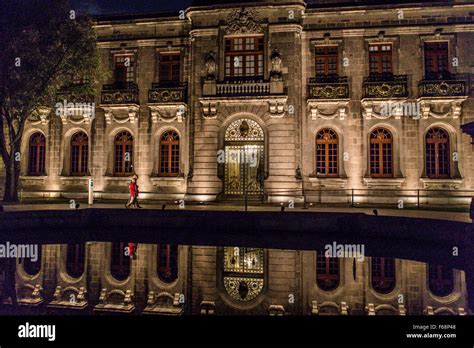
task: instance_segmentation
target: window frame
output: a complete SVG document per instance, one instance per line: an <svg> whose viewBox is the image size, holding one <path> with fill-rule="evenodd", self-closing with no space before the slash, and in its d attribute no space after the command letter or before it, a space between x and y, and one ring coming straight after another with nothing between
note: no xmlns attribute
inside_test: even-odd
<svg viewBox="0 0 474 348"><path fill-rule="evenodd" d="M339 177L339 138L337 132L330 128L322 128L316 135L316 158L315 156L316 164L316 175L319 177ZM324 173L319 171L320 167L320 163L322 163L324 168ZM329 139L324 136L329 133L332 137ZM335 173L330 173L331 168L335 168ZM335 154L331 154L331 150L335 151Z"/></svg>
<svg viewBox="0 0 474 348"><path fill-rule="evenodd" d="M181 80L181 52L158 52L158 80L160 84L178 84ZM165 61L163 58L165 57L177 57L177 60L173 60ZM168 69L168 76L164 78L165 73L163 71L165 67ZM175 70L172 68L178 66L177 76L175 76Z"/></svg>
<svg viewBox="0 0 474 348"><path fill-rule="evenodd" d="M396 260L392 258L376 257L371 257L371 276L370 280L372 289L377 292L381 294L388 294L393 292L396 286ZM391 263L393 276L385 274L387 273L391 273L386 270L385 266L388 261ZM381 285L377 284L378 283L389 282L390 286L386 289L382 289ZM377 267L380 275L374 275L374 268Z"/></svg>
<svg viewBox="0 0 474 348"><path fill-rule="evenodd" d="M29 151L28 156L28 176L45 176L46 158L46 138L44 134L39 131L35 131L29 138L28 147ZM41 142L37 141L38 138Z"/></svg>
<svg viewBox="0 0 474 348"><path fill-rule="evenodd" d="M265 41L263 35L246 36L224 37L224 75L225 79L252 78L259 79L263 79L265 74ZM253 45L254 49L247 49L247 40L250 39L254 40ZM242 66L235 67L235 57L242 57L241 62ZM247 68L253 68L253 74L247 74ZM250 61L247 61L247 57L253 57L253 67ZM241 73L236 73L237 69L241 69ZM242 44L238 43L238 40L242 40Z"/></svg>
<svg viewBox="0 0 474 348"><path fill-rule="evenodd" d="M177 245L167 244L157 244L157 252L156 259L157 275L160 280L161 281L169 284L174 282L178 279L179 271L179 264L178 266L179 258L179 249ZM162 258L163 246L165 249L165 265L162 265Z"/></svg>
<svg viewBox="0 0 474 348"><path fill-rule="evenodd" d="M89 171L89 138L87 134L83 131L78 131L71 136L70 145L70 168L71 176L84 176L88 175ZM85 136L85 141L82 137L82 142L74 139L80 135ZM77 156L74 155L76 150Z"/></svg>
<svg viewBox="0 0 474 348"><path fill-rule="evenodd" d="M326 257L324 252L316 252L316 282L318 286L321 290L328 291L333 291L337 289L340 285L341 279L341 268L340 261L338 257ZM322 264L325 267L321 267ZM325 285L329 283L333 284Z"/></svg>
<svg viewBox="0 0 474 348"><path fill-rule="evenodd" d="M339 50L337 45L325 45L323 46L315 46L314 55L315 53L315 77L327 77L338 76L339 72ZM324 67L324 71L322 74L318 69L318 59L322 60L322 64ZM321 49L325 52L321 53L318 53L318 49ZM330 50L335 48L335 53L329 52ZM335 69L331 69L331 65L335 65ZM335 62L331 62L331 60L335 60Z"/></svg>
<svg viewBox="0 0 474 348"><path fill-rule="evenodd" d="M180 153L180 137L177 131L171 129L163 132L160 137L159 144L159 169L158 167L159 176L170 177L174 177L179 176L180 172L180 162L181 158ZM166 140L165 137L171 133L172 140ZM166 158L163 157L167 154Z"/></svg>
<svg viewBox="0 0 474 348"><path fill-rule="evenodd" d="M128 54L114 54L114 72L113 76L115 84L121 84L134 83L136 78L135 69L135 55L130 53ZM125 64L125 60L127 57L130 58L130 66L127 67ZM124 60L122 63L122 57ZM118 76L120 72L121 76Z"/></svg>
<svg viewBox="0 0 474 348"><path fill-rule="evenodd" d="M368 48L369 56L369 76L376 76L393 75L393 43L370 43ZM384 47L390 47L390 50L384 50ZM389 68L387 70L386 64L388 63ZM389 59L385 58L389 57Z"/></svg>
<svg viewBox="0 0 474 348"><path fill-rule="evenodd" d="M427 132L425 136L425 173L426 177L436 179L449 178L451 173L450 139L450 135L448 131L440 127L432 127ZM446 137L444 138L434 137L434 132L439 133L443 133ZM431 164L430 158L432 157L429 152L434 150L434 162ZM444 149L440 149L442 144L446 145ZM431 149L431 145L433 145L433 150ZM442 161L443 157L446 161ZM434 172L430 171L434 168ZM441 166L441 160L443 165Z"/></svg>
<svg viewBox="0 0 474 348"><path fill-rule="evenodd" d="M134 153L133 155L134 148L134 138L132 134L128 130L124 130L117 133L114 137L113 143L114 147L113 166L113 176L128 176L134 173ZM118 141L119 136L124 136L128 134L126 141ZM125 159L125 155L127 152L130 153L130 161L128 161L129 165ZM119 146L121 155L119 156L117 151ZM119 159L120 156L120 165L119 164Z"/></svg>
<svg viewBox="0 0 474 348"><path fill-rule="evenodd" d="M370 176L374 178L389 178L393 177L394 169L394 141L392 132L385 128L376 128L370 132L369 139L369 162ZM388 140L387 138L381 139L378 137L373 138L376 132L378 134L383 132L391 137ZM384 154L389 155L390 160L384 161ZM389 168L388 173L384 173L384 168ZM374 172L374 168L378 168L378 172ZM389 165L385 167L385 163L389 163Z"/></svg>
<svg viewBox="0 0 474 348"><path fill-rule="evenodd" d="M444 77L450 74L450 66L449 62L450 58L449 53L449 41L425 41L423 46L424 50L424 70L425 78L431 79L432 78L439 79ZM445 66L441 65L444 69L440 70L440 57L444 55L445 52ZM445 49L438 48L441 44L446 45ZM430 46L439 46L435 49L429 49ZM429 64L430 59L432 59L433 63Z"/></svg>

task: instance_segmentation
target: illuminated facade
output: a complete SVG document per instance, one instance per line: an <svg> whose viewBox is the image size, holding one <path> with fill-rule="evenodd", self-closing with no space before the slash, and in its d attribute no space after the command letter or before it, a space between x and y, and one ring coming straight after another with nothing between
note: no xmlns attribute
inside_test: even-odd
<svg viewBox="0 0 474 348"><path fill-rule="evenodd" d="M348 315L468 315L465 272L413 261L383 258L326 258L323 252L229 247L181 246L161 244L138 244L138 255L132 258L123 254L128 243L93 242L85 244L42 245L40 262L32 263L29 259L17 261L15 282L18 301L22 308L40 313L72 311L76 313L130 313L164 315ZM8 303L4 279L0 273L0 299Z"/></svg>
<svg viewBox="0 0 474 348"><path fill-rule="evenodd" d="M97 19L96 27L102 60L111 77L100 84L97 97L75 95L73 89L65 89L57 98L62 102L95 101L95 118L76 113L72 116L46 108L41 120L27 123L22 150L22 196L86 198L88 178L94 178L96 198L126 198L128 177L137 173L143 199L202 201L240 197L246 193L252 198L276 201L292 199L319 202L364 202L370 194L373 202L397 202L403 195L412 204L420 192L440 202L467 203L469 194L458 200L450 198L474 187L472 175L474 168L470 137L461 131L461 125L472 121L474 108L469 83L474 59L468 50L474 43L473 5L455 1L450 5L381 5L344 7L333 1L317 1L309 4L296 0L241 3L226 1L223 5L206 6L197 1L193 7L175 15L121 16Z"/></svg>

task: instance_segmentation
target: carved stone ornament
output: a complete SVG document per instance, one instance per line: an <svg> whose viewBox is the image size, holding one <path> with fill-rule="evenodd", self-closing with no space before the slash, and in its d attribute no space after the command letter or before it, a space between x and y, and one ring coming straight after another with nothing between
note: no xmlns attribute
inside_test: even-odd
<svg viewBox="0 0 474 348"><path fill-rule="evenodd" d="M281 78L282 74L282 63L281 54L277 48L274 48L271 55L271 63L272 65L271 74L270 74L272 78Z"/></svg>
<svg viewBox="0 0 474 348"><path fill-rule="evenodd" d="M216 60L214 54L214 52L209 52L206 57L205 61L206 73L206 78L210 80L214 80L216 79L216 75L217 67Z"/></svg>
<svg viewBox="0 0 474 348"><path fill-rule="evenodd" d="M260 32L262 31L261 25L261 21L257 14L253 9L248 9L242 8L239 10L235 10L229 14L226 20L228 26L226 30L226 34L242 34Z"/></svg>

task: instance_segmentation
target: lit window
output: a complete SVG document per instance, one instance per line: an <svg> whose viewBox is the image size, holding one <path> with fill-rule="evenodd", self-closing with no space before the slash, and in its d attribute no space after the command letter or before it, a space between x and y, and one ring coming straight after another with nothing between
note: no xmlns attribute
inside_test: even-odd
<svg viewBox="0 0 474 348"><path fill-rule="evenodd" d="M133 172L133 137L128 131L124 131L117 134L114 142L115 152L114 159L115 157L114 170L114 175L119 176L127 176Z"/></svg>
<svg viewBox="0 0 474 348"><path fill-rule="evenodd" d="M79 176L88 174L88 136L83 132L78 132L73 135L71 139L71 175L75 175Z"/></svg>
<svg viewBox="0 0 474 348"><path fill-rule="evenodd" d="M393 176L393 146L392 135L388 130L380 128L375 130L371 133L370 140L370 172L372 177L389 177Z"/></svg>
<svg viewBox="0 0 474 348"><path fill-rule="evenodd" d="M337 133L330 129L324 129L319 131L316 138L316 171L318 176L338 176L338 140Z"/></svg>
<svg viewBox="0 0 474 348"><path fill-rule="evenodd" d="M370 75L375 75L392 74L392 48L390 44L374 44L369 46L369 61Z"/></svg>
<svg viewBox="0 0 474 348"><path fill-rule="evenodd" d="M115 55L115 65L114 74L115 82L118 83L134 82L135 78L134 61L134 55Z"/></svg>
<svg viewBox="0 0 474 348"><path fill-rule="evenodd" d="M449 138L449 134L443 129L439 128L431 128L426 135L426 152L425 156L426 164L426 176L430 178L448 178L450 174Z"/></svg>
<svg viewBox="0 0 474 348"><path fill-rule="evenodd" d="M174 131L166 131L162 136L160 140L160 167L159 174L163 176L176 176L179 174L180 150L180 146L179 135Z"/></svg>
<svg viewBox="0 0 474 348"><path fill-rule="evenodd" d="M229 38L225 39L225 76L228 77L250 76L259 77L263 77L264 74L263 69L263 54L264 50L263 37L240 37L238 38Z"/></svg>

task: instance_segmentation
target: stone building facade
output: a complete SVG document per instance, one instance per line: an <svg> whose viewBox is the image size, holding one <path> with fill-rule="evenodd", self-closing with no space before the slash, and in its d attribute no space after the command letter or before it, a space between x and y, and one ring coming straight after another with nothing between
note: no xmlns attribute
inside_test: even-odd
<svg viewBox="0 0 474 348"><path fill-rule="evenodd" d="M273 0L240 3L228 1L215 5L205 5L203 1L174 14L155 14L96 18L96 27L102 63L110 73L108 81L101 81L97 96L76 95L72 86L58 95L59 102L72 102L69 115L63 110L45 108L41 118L27 123L22 150L22 196L79 198L87 196L88 179L94 178L95 198L126 198L130 176L137 173L143 199L202 201L248 196L269 201L363 202L371 197L372 201L396 202L403 196L412 204L420 191L432 201L468 203L467 195L461 191L473 189L474 162L470 137L461 131L461 125L472 121L474 106L469 82L474 63L470 48L474 43L473 4L466 1L453 1L448 4L362 5L344 6L338 1ZM77 102L95 102L93 117L81 109Z"/></svg>
<svg viewBox="0 0 474 348"><path fill-rule="evenodd" d="M17 261L15 279L17 299L21 309L36 313L105 313L175 315L404 315L468 315L465 272L407 260L376 258L326 258L324 254L311 251L221 247L139 244L135 257L123 256L128 243L91 242L86 244L43 245L39 261L34 263L23 260ZM9 301L3 275L0 279L0 299L8 310Z"/></svg>

